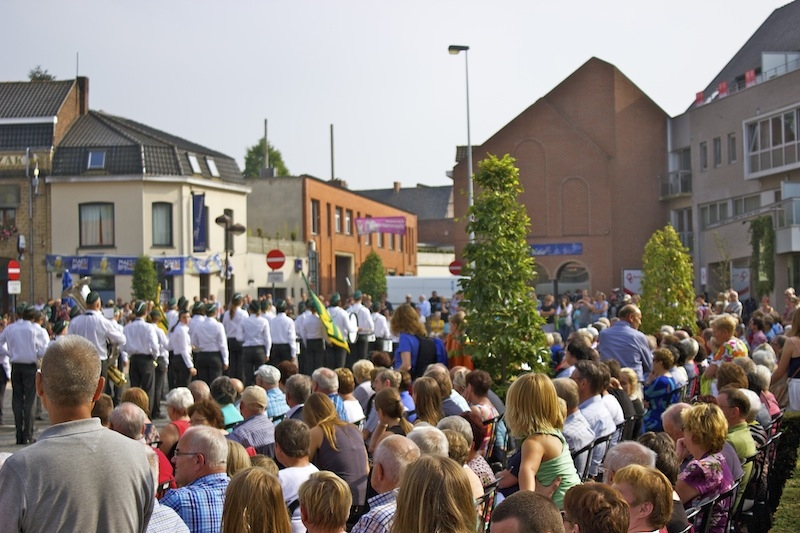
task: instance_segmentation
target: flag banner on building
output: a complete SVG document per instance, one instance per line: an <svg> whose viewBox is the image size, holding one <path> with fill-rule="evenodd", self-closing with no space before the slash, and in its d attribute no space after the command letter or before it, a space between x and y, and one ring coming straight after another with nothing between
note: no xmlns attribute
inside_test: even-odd
<svg viewBox="0 0 800 533"><path fill-rule="evenodd" d="M704 102L704 92L702 91L696 93L696 97L695 104L698 105L702 105Z"/></svg>
<svg viewBox="0 0 800 533"><path fill-rule="evenodd" d="M349 353L351 348L337 325L333 323L332 319L324 305L310 287L305 274L301 272L304 281L309 293L309 298L313 303L319 317L325 328L327 340L332 345L342 348Z"/></svg>
<svg viewBox="0 0 800 533"><path fill-rule="evenodd" d="M205 194L192 194L193 209L192 218L193 240L193 253L205 252L207 249L207 226L205 204L204 205Z"/></svg>
<svg viewBox="0 0 800 533"><path fill-rule="evenodd" d="M382 217L356 218L356 223L357 233L359 236L371 233L385 233L401 235L406 235L406 217L398 216L396 217Z"/></svg>
<svg viewBox="0 0 800 533"><path fill-rule="evenodd" d="M92 275L132 275L134 270L137 257L133 256L116 256L112 255L90 256L45 255L47 273L60 273L68 271L74 274L83 276ZM185 274L186 257L173 257L159 256L152 258L154 263L159 263L163 265L164 276L179 275Z"/></svg>
<svg viewBox="0 0 800 533"><path fill-rule="evenodd" d="M755 84L756 82L756 74L755 69L751 69L745 72L745 77L746 87L748 88Z"/></svg>
<svg viewBox="0 0 800 533"><path fill-rule="evenodd" d="M723 81L718 84L718 89L719 97L723 97L728 95L728 89L727 82Z"/></svg>

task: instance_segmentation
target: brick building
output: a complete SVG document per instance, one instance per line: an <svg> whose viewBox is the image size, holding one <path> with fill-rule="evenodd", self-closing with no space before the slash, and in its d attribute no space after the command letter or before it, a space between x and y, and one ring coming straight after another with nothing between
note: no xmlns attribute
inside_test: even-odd
<svg viewBox="0 0 800 533"><path fill-rule="evenodd" d="M26 249L20 262L22 291L18 298L34 303L40 297L45 299L50 295L47 271L45 267L45 254L50 250L52 217L49 210L54 198L44 180L51 173L53 152L77 118L88 112L88 78L80 77L75 80L48 82L0 82L0 309L4 313L11 310L11 299L7 293L7 267L9 259L18 259L17 240L20 235L25 237Z"/></svg>
<svg viewBox="0 0 800 533"><path fill-rule="evenodd" d="M350 190L339 180L331 182L305 175L294 177L251 178L246 181L252 190L247 199L247 225L252 235L295 240L305 243L309 252L309 281L315 290L324 296L336 291L344 295L352 294L358 286L357 272L366 257L372 249L380 255L388 275L414 275L417 262L417 217L413 213L383 204ZM405 235L387 233L357 234L356 218L404 217Z"/></svg>
<svg viewBox="0 0 800 533"><path fill-rule="evenodd" d="M509 154L516 159L524 192L518 200L526 206L531 223L528 241L535 255L538 273L536 284L539 293L562 293L569 289L586 288L607 292L623 285L623 273L628 269L641 269L643 247L651 234L669 221L667 208L659 200L659 177L666 172L667 114L613 65L593 57L556 87L507 124L480 146L473 146L474 166L488 154ZM455 190L467 190L466 153L462 149L453 173ZM455 195L455 219L466 219L467 197ZM455 234L456 255L460 255L467 238L462 222Z"/></svg>

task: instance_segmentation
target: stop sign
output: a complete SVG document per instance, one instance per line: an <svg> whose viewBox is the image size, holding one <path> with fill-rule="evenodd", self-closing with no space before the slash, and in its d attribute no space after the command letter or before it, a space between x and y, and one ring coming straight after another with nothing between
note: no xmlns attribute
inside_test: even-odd
<svg viewBox="0 0 800 533"><path fill-rule="evenodd" d="M13 281L19 280L20 276L20 266L17 260L10 260L8 263L8 280Z"/></svg>
<svg viewBox="0 0 800 533"><path fill-rule="evenodd" d="M458 277L461 273L462 265L460 261L457 260L450 263L449 268L450 273Z"/></svg>
<svg viewBox="0 0 800 533"><path fill-rule="evenodd" d="M283 252L277 249L275 249L268 252L266 256L266 262L269 267L274 270L280 269L284 265L285 261L285 256Z"/></svg>

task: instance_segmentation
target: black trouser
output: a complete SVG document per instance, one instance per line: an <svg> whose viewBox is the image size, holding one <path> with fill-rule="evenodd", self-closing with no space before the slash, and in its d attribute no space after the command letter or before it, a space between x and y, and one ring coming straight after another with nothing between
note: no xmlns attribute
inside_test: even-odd
<svg viewBox="0 0 800 533"><path fill-rule="evenodd" d="M12 407L14 414L17 445L32 440L34 432L34 408L36 395L35 384L35 378L37 371L37 364L12 363Z"/></svg>
<svg viewBox="0 0 800 533"><path fill-rule="evenodd" d="M225 374L229 377L243 380L244 375L243 372L243 350L242 343L234 337L229 337L227 338L229 353L229 367Z"/></svg>
<svg viewBox="0 0 800 533"><path fill-rule="evenodd" d="M0 368L0 425L2 425L2 419L3 417L2 408L4 400L4 397L8 381L9 381L4 369Z"/></svg>
<svg viewBox="0 0 800 533"><path fill-rule="evenodd" d="M346 349L333 345L329 345L326 353L324 366L333 370L344 367L346 362L347 354Z"/></svg>
<svg viewBox="0 0 800 533"><path fill-rule="evenodd" d="M223 363L221 353L217 352L199 352L195 354L194 359L195 368L197 369L197 374L194 379L204 381L209 385L213 380L222 375Z"/></svg>
<svg viewBox="0 0 800 533"><path fill-rule="evenodd" d="M273 366L277 366L280 362L285 360L292 361L291 348L291 344L273 344L271 348L271 352L269 358L270 362Z"/></svg>
<svg viewBox="0 0 800 533"><path fill-rule="evenodd" d="M155 367L153 357L149 354L132 354L130 357L130 381L131 387L137 387L141 388L147 393L152 411L154 401L158 401L155 397Z"/></svg>
<svg viewBox="0 0 800 533"><path fill-rule="evenodd" d="M170 357L168 371L169 390L179 387L188 387L191 375L189 369L186 365L181 355L170 352Z"/></svg>
<svg viewBox="0 0 800 533"><path fill-rule="evenodd" d="M255 384L255 371L262 365L266 363L266 348L262 345L250 346L243 347L242 356L242 367L245 385L246 386L250 386Z"/></svg>
<svg viewBox="0 0 800 533"><path fill-rule="evenodd" d="M359 334L356 343L350 345L351 350L350 351L346 358L346 367L352 369L353 364L358 360L368 358L369 336L365 335Z"/></svg>
<svg viewBox="0 0 800 533"><path fill-rule="evenodd" d="M316 369L324 366L325 364L326 354L325 343L323 339L307 339L305 349L299 363L303 369L302 373L310 376Z"/></svg>
<svg viewBox="0 0 800 533"><path fill-rule="evenodd" d="M165 357L159 356L157 359L157 366L155 367L154 382L154 395L151 399L151 414L150 418L153 419L160 417L160 405L167 379L168 363Z"/></svg>

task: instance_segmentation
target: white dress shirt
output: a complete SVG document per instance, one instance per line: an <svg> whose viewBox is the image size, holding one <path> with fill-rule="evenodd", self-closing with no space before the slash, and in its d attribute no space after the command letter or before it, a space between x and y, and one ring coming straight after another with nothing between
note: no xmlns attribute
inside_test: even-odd
<svg viewBox="0 0 800 533"><path fill-rule="evenodd" d="M259 346L263 346L267 354L270 352L272 343L271 329L269 321L264 316L254 314L248 316L241 324L241 338L238 339L242 342L243 347Z"/></svg>
<svg viewBox="0 0 800 533"><path fill-rule="evenodd" d="M305 341L310 340L315 340L324 339L326 334L324 325L318 315L308 312L308 316L303 320L297 330L297 334Z"/></svg>
<svg viewBox="0 0 800 533"><path fill-rule="evenodd" d="M390 334L388 322L385 316L379 313L372 313L372 317L374 325L374 334L376 338L389 338Z"/></svg>
<svg viewBox="0 0 800 533"><path fill-rule="evenodd" d="M297 356L296 331L294 321L284 313L278 313L270 322L270 328L272 336L272 340L273 344L289 344L291 351L291 355L293 359Z"/></svg>
<svg viewBox="0 0 800 533"><path fill-rule="evenodd" d="M106 342L116 344L122 349L126 343L126 338L123 332L114 327L113 321L104 317L101 311L95 310L88 310L83 314L77 316L70 322L69 329L70 334L82 336L95 346L100 360L106 360L108 356Z"/></svg>
<svg viewBox="0 0 800 533"><path fill-rule="evenodd" d="M140 354L149 355L155 360L159 354L159 341L155 326L140 318L136 318L127 324L124 328L124 334L127 341L123 351L128 359L131 355Z"/></svg>
<svg viewBox="0 0 800 533"><path fill-rule="evenodd" d="M240 307L236 307L232 318L230 310L226 311L223 316L222 321L227 337L240 339L241 335L242 322L249 316L248 312Z"/></svg>
<svg viewBox="0 0 800 533"><path fill-rule="evenodd" d="M43 338L39 331L44 329L28 320L23 320L6 327L0 335L0 353L7 355L12 364L36 364L43 356L48 344Z"/></svg>
<svg viewBox="0 0 800 533"><path fill-rule="evenodd" d="M374 328L374 323L370 311L359 302L355 302L348 310L356 315L358 323L358 330L360 334L369 334L373 332Z"/></svg>
<svg viewBox="0 0 800 533"><path fill-rule="evenodd" d="M190 369L193 368L192 345L189 333L189 327L185 324L179 323L171 330L169 337L170 345L173 353L181 356L186 367Z"/></svg>
<svg viewBox="0 0 800 533"><path fill-rule="evenodd" d="M349 320L348 314L345 310L338 306L330 306L328 311L333 323L339 328L345 338L354 330Z"/></svg>
<svg viewBox="0 0 800 533"><path fill-rule="evenodd" d="M193 331L190 327L190 336L192 344L197 347L200 352L220 352L224 365L229 365L229 354L227 344L227 340L223 325L215 319L207 317L204 321L198 323L198 325Z"/></svg>

